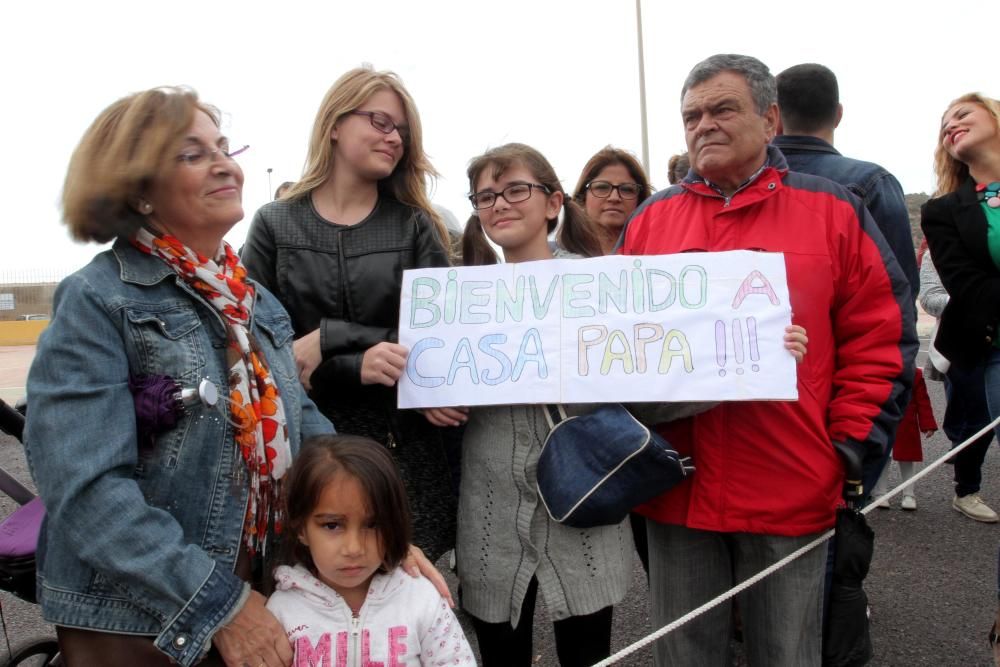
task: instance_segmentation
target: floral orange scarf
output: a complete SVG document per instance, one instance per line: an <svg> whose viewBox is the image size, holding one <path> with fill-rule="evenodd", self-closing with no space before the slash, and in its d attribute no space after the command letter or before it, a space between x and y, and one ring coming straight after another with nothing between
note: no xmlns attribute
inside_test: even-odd
<svg viewBox="0 0 1000 667"><path fill-rule="evenodd" d="M281 531L280 502L280 481L292 461L283 404L265 359L250 329L255 291L246 281L246 271L237 254L224 241L220 249L220 260L206 258L168 234L156 234L141 227L131 242L139 250L162 259L192 288L219 313L227 324L227 354L230 410L233 424L236 428L235 439L247 469L249 481L249 496L243 528L243 541L250 555L265 551L269 520L273 519L275 531Z"/></svg>

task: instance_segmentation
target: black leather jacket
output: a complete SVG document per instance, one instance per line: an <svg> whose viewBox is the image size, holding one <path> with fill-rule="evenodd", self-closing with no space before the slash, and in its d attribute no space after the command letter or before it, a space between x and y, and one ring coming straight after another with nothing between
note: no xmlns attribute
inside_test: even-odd
<svg viewBox="0 0 1000 667"><path fill-rule="evenodd" d="M308 196L291 201L271 202L260 209L254 217L242 255L250 275L270 289L290 313L296 338L320 328L323 361L311 377L311 397L340 432L369 437L390 448L407 484L408 496L414 519L414 540L433 561L453 546L456 512L440 429L430 424L418 411L397 409L396 388L379 385L360 385L363 352L380 341L397 341L402 273L405 269L448 266L448 255L431 221L422 213L383 195L369 217L352 226L337 225L320 217Z"/></svg>
<svg viewBox="0 0 1000 667"><path fill-rule="evenodd" d="M987 239L989 225L976 194L974 181L970 178L965 180L956 191L928 201L921 208L921 224L932 255L935 267L950 298L942 315L934 346L954 364L964 368L969 368L982 363L996 344L998 322L1000 318L1000 271L990 255Z"/></svg>
<svg viewBox="0 0 1000 667"><path fill-rule="evenodd" d="M432 222L421 212L383 195L369 216L355 225L339 225L323 219L314 209L310 196L288 201L273 201L256 211L241 255L250 275L271 290L290 313L296 339L320 327L323 362L311 378L315 393L360 399L357 393L379 392L378 387L360 386L361 357L368 348L380 342L397 340L402 271L413 268L448 266L448 256Z"/></svg>

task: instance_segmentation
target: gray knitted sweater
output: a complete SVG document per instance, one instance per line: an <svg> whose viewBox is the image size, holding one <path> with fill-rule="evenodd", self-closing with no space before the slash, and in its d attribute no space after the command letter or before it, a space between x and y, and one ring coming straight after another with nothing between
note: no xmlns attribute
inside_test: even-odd
<svg viewBox="0 0 1000 667"><path fill-rule="evenodd" d="M463 606L473 616L492 624L509 620L516 628L526 591L533 576L538 578L539 591L553 620L561 620L570 616L590 614L624 599L631 570L632 537L628 523L582 530L561 525L552 521L539 499L536 487L536 469L541 447L549 429L541 406L533 405L472 407L463 441L461 488L458 515L457 559ZM568 414L579 414L583 411L567 405Z"/></svg>

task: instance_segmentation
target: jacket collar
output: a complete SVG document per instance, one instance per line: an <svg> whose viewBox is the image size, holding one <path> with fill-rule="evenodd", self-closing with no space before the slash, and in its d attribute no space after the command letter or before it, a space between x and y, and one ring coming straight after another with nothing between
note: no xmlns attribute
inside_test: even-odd
<svg viewBox="0 0 1000 667"><path fill-rule="evenodd" d="M957 190L944 196L950 199L954 217L954 224L969 252L980 266L989 266L995 273L995 267L989 253L987 240L989 224L975 191L975 182L971 177L967 177L959 186Z"/></svg>
<svg viewBox="0 0 1000 667"><path fill-rule="evenodd" d="M979 202L975 188L977 183L969 176L961 183L956 191L957 196L960 204L965 205L978 205Z"/></svg>
<svg viewBox="0 0 1000 667"><path fill-rule="evenodd" d="M278 566L275 571L275 589L281 591L298 590L303 597L320 607L327 608L333 605L346 603L340 595L301 565L297 564L293 566L284 565ZM377 572L371 582L364 604L367 609L373 604L379 605L391 600L398 590L408 585L407 574L398 566L388 573Z"/></svg>
<svg viewBox="0 0 1000 667"><path fill-rule="evenodd" d="M807 135L779 135L773 140L772 145L777 147L781 150L830 154L837 155L842 155L833 146L824 140L819 138Z"/></svg>
<svg viewBox="0 0 1000 667"><path fill-rule="evenodd" d="M780 180L789 170L786 159L779 149L772 145L768 145L765 160L762 166L749 177L745 182L740 185L729 199L731 199L763 179L776 176ZM702 192L702 194L712 194L716 196L723 197L715 186L695 172L693 168L682 183L691 186L700 186L710 192Z"/></svg>
<svg viewBox="0 0 1000 667"><path fill-rule="evenodd" d="M226 327L221 315L192 288L164 261L159 258L138 250L127 238L118 238L114 243L111 250L120 265L120 279L125 283L148 287L159 283L167 279L173 279L177 286L205 305L219 323ZM260 301L260 288L257 282L248 277L246 281L255 287L255 304ZM251 313L251 323L254 317Z"/></svg>
<svg viewBox="0 0 1000 667"><path fill-rule="evenodd" d="M155 284L169 277L176 276L175 272L161 259L140 251L134 247L128 239L120 238L113 243L112 252L120 265L120 277L123 282L147 286Z"/></svg>

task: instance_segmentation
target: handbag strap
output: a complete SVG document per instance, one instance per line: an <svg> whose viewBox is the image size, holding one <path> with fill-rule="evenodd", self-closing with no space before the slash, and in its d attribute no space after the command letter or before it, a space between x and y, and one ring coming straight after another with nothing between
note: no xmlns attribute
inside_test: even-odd
<svg viewBox="0 0 1000 667"><path fill-rule="evenodd" d="M550 431L555 428L555 425L568 418L568 416L563 405L559 404L546 404L544 407L544 412L546 420L548 423Z"/></svg>

